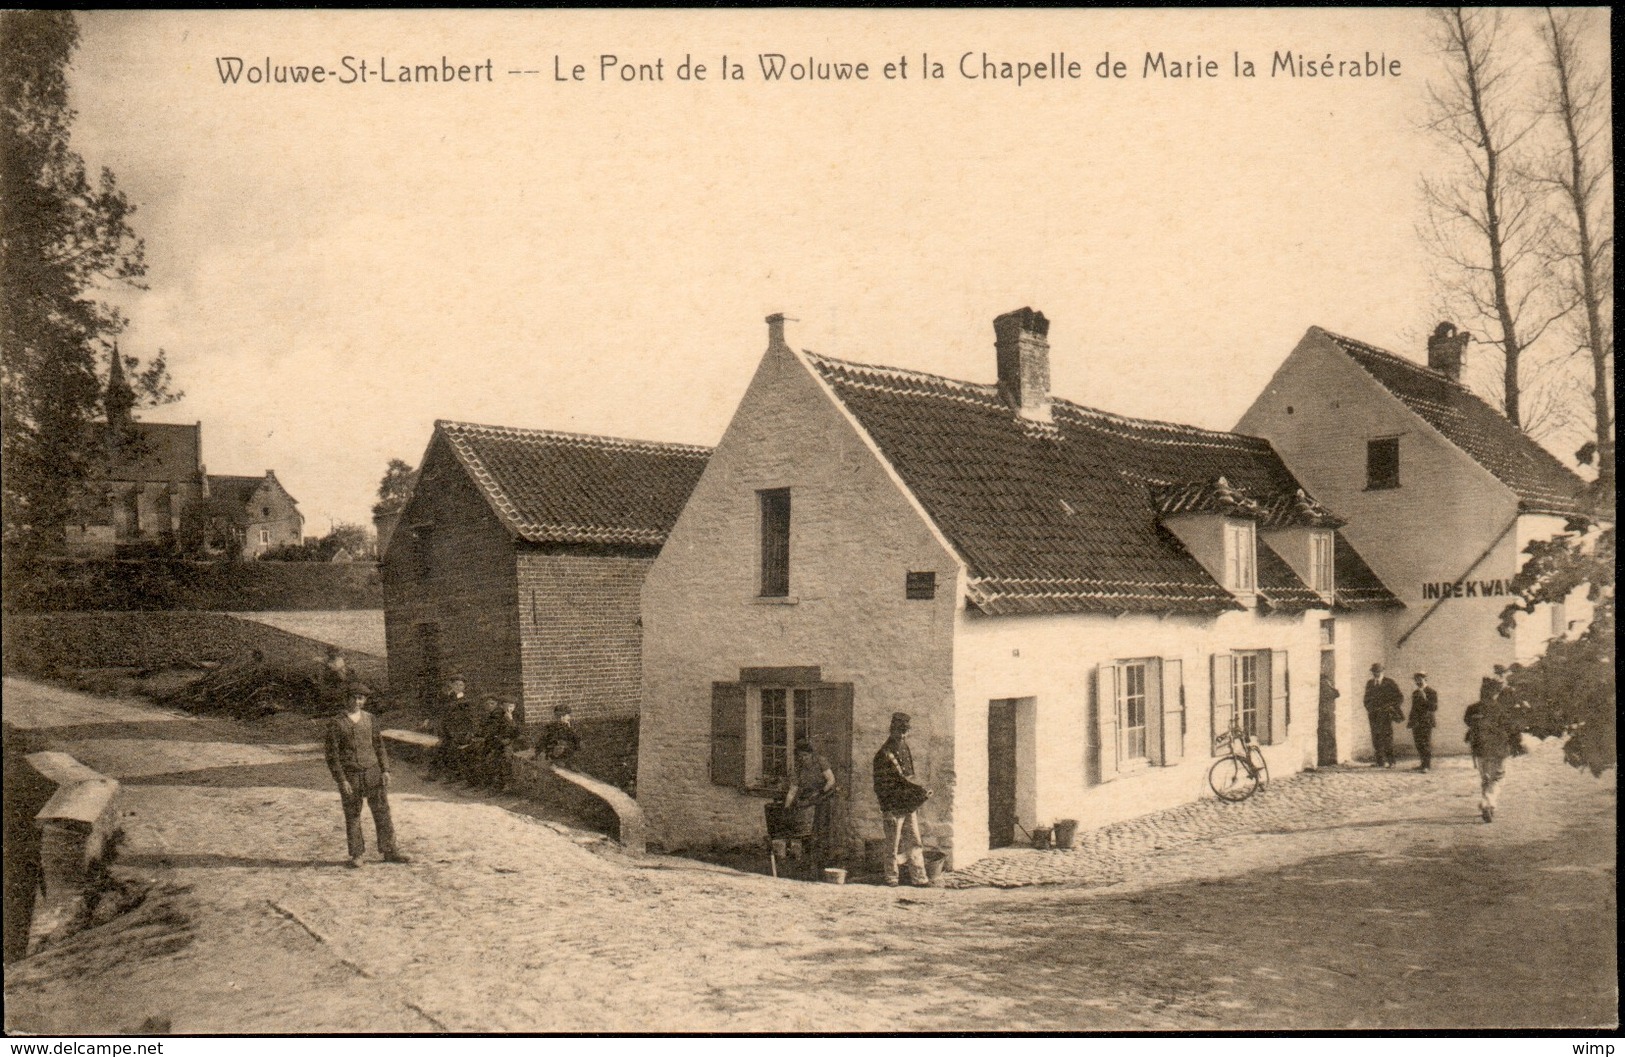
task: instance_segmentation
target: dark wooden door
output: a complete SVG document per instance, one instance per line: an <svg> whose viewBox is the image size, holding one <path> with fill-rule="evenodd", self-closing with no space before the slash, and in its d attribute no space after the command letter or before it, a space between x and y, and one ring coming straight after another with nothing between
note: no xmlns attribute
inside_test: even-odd
<svg viewBox="0 0 1625 1057"><path fill-rule="evenodd" d="M1338 692L1335 688L1335 650L1322 650L1320 662L1320 688L1319 692L1317 761L1320 766L1331 766L1337 763L1336 719Z"/></svg>
<svg viewBox="0 0 1625 1057"><path fill-rule="evenodd" d="M989 845L994 848L1010 846L1015 843L1016 809L1016 755L1017 741L1016 702L1012 700L990 701L988 724L988 771Z"/></svg>

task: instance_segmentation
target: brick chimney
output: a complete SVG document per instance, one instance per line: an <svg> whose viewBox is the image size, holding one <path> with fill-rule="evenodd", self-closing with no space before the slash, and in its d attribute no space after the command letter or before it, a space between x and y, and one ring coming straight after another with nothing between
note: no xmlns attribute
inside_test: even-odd
<svg viewBox="0 0 1625 1057"><path fill-rule="evenodd" d="M782 348L787 347L784 324L787 317L782 313L775 313L765 318L769 331L769 348Z"/></svg>
<svg viewBox="0 0 1625 1057"><path fill-rule="evenodd" d="M1036 421L1051 422L1049 355L1047 336L1049 322L1041 312L1026 307L998 316L994 322L999 394L1023 417Z"/></svg>
<svg viewBox="0 0 1625 1057"><path fill-rule="evenodd" d="M1465 358L1467 345L1471 339L1470 333L1459 330L1450 322L1440 322L1428 341L1428 367L1459 383Z"/></svg>

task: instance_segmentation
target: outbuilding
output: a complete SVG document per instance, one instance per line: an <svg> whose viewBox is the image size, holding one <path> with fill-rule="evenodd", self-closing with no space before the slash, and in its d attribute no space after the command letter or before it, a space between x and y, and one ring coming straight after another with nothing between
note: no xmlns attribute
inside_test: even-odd
<svg viewBox="0 0 1625 1057"><path fill-rule="evenodd" d="M643 578L705 465L709 448L439 420L427 446L414 492L381 559L390 683L396 694L433 708L446 675L460 671L473 693L517 693L527 724L546 722L555 705L568 704L583 727L626 728L617 735L629 747L641 696L639 599Z"/></svg>

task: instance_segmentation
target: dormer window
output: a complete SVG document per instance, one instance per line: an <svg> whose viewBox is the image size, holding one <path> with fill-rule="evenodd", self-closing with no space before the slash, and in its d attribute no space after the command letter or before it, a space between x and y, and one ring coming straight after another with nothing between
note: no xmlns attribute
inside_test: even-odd
<svg viewBox="0 0 1625 1057"><path fill-rule="evenodd" d="M1315 531L1310 538L1310 551L1311 589L1322 595L1330 595L1334 589L1334 568L1333 563L1334 543L1332 533L1328 531Z"/></svg>
<svg viewBox="0 0 1625 1057"><path fill-rule="evenodd" d="M1255 525L1252 521L1226 520L1224 534L1225 587L1232 591L1256 591L1256 542Z"/></svg>

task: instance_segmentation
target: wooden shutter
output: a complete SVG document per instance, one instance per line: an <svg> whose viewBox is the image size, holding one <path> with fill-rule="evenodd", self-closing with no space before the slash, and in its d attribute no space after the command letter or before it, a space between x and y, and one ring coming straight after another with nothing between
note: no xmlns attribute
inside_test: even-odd
<svg viewBox="0 0 1625 1057"><path fill-rule="evenodd" d="M1152 658L1143 662L1145 674L1144 693L1145 756L1147 763L1155 765L1161 761L1163 740L1161 695L1162 675L1159 660Z"/></svg>
<svg viewBox="0 0 1625 1057"><path fill-rule="evenodd" d="M835 849L845 849L849 840L848 823L850 811L852 760L853 684L847 683L821 686L813 690L811 739L817 752L828 762L835 775L836 793L833 803L833 825L832 844Z"/></svg>
<svg viewBox="0 0 1625 1057"><path fill-rule="evenodd" d="M1230 653L1214 653L1211 659L1210 753L1215 756L1220 755L1216 741L1221 731L1228 730L1234 706L1233 657Z"/></svg>
<svg viewBox="0 0 1625 1057"><path fill-rule="evenodd" d="M746 690L742 684L717 682L713 684L711 727L711 780L714 784L742 788L746 785Z"/></svg>
<svg viewBox="0 0 1625 1057"><path fill-rule="evenodd" d="M1161 758L1157 761L1166 767L1179 763L1184 755L1184 694L1182 670L1182 660L1176 658L1161 660Z"/></svg>
<svg viewBox="0 0 1625 1057"><path fill-rule="evenodd" d="M1290 704L1289 673L1287 651L1275 650L1269 653L1269 703L1268 744L1281 744L1287 741Z"/></svg>
<svg viewBox="0 0 1625 1057"><path fill-rule="evenodd" d="M1120 760L1117 713L1122 676L1121 668L1113 664L1101 664L1097 670L1096 691L1096 725L1099 750L1099 781L1104 782L1117 777Z"/></svg>

